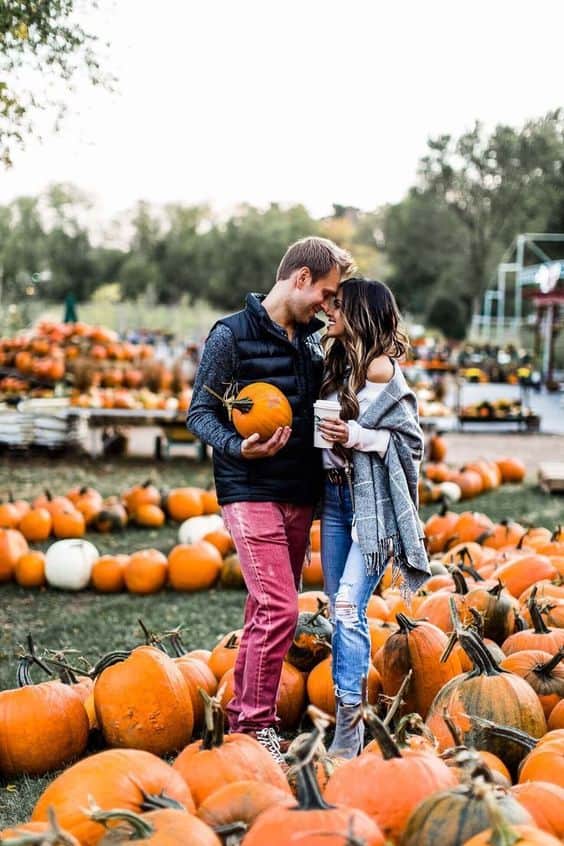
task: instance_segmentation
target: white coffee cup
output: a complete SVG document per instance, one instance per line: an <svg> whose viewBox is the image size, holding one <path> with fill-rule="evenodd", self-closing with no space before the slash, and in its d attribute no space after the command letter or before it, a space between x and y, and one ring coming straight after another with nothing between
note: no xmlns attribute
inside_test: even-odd
<svg viewBox="0 0 564 846"><path fill-rule="evenodd" d="M336 420L340 419L340 415L341 407L339 401L327 400L317 400L314 404L314 446L320 448L333 448L334 442L327 441L319 430L319 424L324 419Z"/></svg>

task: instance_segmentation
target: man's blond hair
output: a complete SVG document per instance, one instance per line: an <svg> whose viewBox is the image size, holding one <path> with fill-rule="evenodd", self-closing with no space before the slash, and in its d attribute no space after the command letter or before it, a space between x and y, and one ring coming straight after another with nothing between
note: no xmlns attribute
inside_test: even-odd
<svg viewBox="0 0 564 846"><path fill-rule="evenodd" d="M307 267L311 273L313 283L325 276L335 267L340 269L342 278L347 276L354 271L354 263L350 253L330 240L322 237L311 236L297 241L288 248L278 268L276 281L289 278L293 272L303 267Z"/></svg>

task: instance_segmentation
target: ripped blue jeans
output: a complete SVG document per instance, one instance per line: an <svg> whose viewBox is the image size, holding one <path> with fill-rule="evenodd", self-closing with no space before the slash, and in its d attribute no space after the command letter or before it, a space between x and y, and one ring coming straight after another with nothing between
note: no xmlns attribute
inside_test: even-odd
<svg viewBox="0 0 564 846"><path fill-rule="evenodd" d="M351 539L353 510L350 493L347 484L338 485L326 480L321 521L321 555L325 587L330 603L331 617L334 625L332 653L333 657L333 678L337 695L342 704L357 705L361 702L362 680L367 675L371 657L371 645L366 610L370 598L380 579L380 574L368 575L359 545Z"/></svg>

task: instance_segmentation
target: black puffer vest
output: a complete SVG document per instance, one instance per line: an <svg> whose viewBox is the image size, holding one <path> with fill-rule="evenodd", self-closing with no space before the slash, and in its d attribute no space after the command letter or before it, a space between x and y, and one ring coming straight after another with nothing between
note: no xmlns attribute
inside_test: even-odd
<svg viewBox="0 0 564 846"><path fill-rule="evenodd" d="M215 453L213 457L216 488L220 504L244 501L271 501L298 504L315 504L321 493L322 469L321 450L313 448L313 403L317 399L322 378L323 356L316 332L324 325L316 319L303 326L297 326L293 341L289 340L284 331L273 322L261 304L262 295L249 294L246 299L246 309L218 321L230 329L234 337L238 366L234 379L240 389L253 382L262 381L269 382L279 388L289 400L293 414L292 433L287 445L274 456L263 459L238 459Z"/></svg>

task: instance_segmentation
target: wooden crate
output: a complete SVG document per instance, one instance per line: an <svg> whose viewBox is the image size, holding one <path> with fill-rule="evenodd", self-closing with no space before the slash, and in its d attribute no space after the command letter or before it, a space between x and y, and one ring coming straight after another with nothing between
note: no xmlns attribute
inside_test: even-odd
<svg viewBox="0 0 564 846"><path fill-rule="evenodd" d="M539 485L541 489L548 493L564 492L564 462L544 462L539 465L538 474Z"/></svg>

